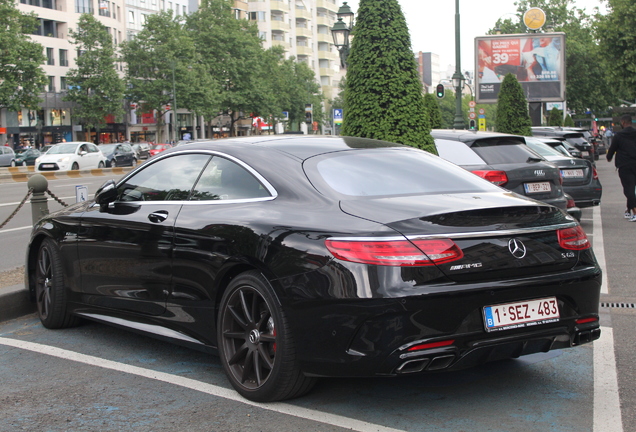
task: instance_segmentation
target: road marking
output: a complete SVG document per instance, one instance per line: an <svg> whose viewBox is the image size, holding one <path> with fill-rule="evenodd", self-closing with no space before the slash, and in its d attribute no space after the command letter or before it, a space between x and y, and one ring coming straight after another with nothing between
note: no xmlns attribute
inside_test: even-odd
<svg viewBox="0 0 636 432"><path fill-rule="evenodd" d="M164 382L249 405L259 408L321 423L361 432L402 432L402 431L346 417L313 410L282 403L256 403L243 398L233 390L162 372L142 368L62 349L41 344L0 337L0 344L77 362L139 376Z"/></svg>
<svg viewBox="0 0 636 432"><path fill-rule="evenodd" d="M600 206L593 207L593 233L595 234L593 244L593 249L602 272L602 279L601 294L608 294L609 290L606 267L606 262L604 248L604 241Z"/></svg>
<svg viewBox="0 0 636 432"><path fill-rule="evenodd" d="M593 342L594 385L593 428L593 432L622 432L623 428L621 415L619 391L618 387L614 349L613 329L609 327L601 327L602 334L601 338Z"/></svg>
<svg viewBox="0 0 636 432"><path fill-rule="evenodd" d="M5 233L22 230L30 229L34 228L31 226L24 226L26 227L21 227L9 229L0 230L0 234Z"/></svg>

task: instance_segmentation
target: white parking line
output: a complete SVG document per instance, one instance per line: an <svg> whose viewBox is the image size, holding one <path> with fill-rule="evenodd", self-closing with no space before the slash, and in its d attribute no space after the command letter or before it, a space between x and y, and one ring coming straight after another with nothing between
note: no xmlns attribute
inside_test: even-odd
<svg viewBox="0 0 636 432"><path fill-rule="evenodd" d="M604 243L602 223L602 219L599 205L593 208L593 231L594 235L593 248L596 257L602 272L602 279L601 294L608 294L609 290L606 267L606 262L604 248Z"/></svg>
<svg viewBox="0 0 636 432"><path fill-rule="evenodd" d="M341 416L294 406L284 403L269 403L265 404L253 402L243 398L235 391L175 375L142 368L62 349L41 344L0 337L0 344L77 362L161 381L215 396L253 406L263 409L314 421L321 423L361 432L401 432L400 430L394 429Z"/></svg>
<svg viewBox="0 0 636 432"><path fill-rule="evenodd" d="M618 387L614 349L613 329L609 327L601 327L602 337L593 343L594 385L593 432L623 432L622 418L621 413L619 391Z"/></svg>
<svg viewBox="0 0 636 432"><path fill-rule="evenodd" d="M34 227L30 226L24 226L26 227L21 227L8 229L0 230L0 234L5 233L17 231L29 229L31 229Z"/></svg>

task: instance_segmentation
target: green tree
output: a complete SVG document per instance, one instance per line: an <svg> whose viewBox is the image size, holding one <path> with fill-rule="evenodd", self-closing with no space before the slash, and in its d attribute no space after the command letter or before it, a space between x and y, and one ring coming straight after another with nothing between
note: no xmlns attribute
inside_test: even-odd
<svg viewBox="0 0 636 432"><path fill-rule="evenodd" d="M438 129L442 128L442 116L440 108L436 96L430 93L424 94L425 104L429 117L429 121L431 129Z"/></svg>
<svg viewBox="0 0 636 432"><path fill-rule="evenodd" d="M124 112L122 104L124 89L124 83L117 73L115 62L117 61L112 40L105 26L90 14L82 14L79 20L77 30L69 29L69 34L80 55L76 58L77 68L69 70L66 76L69 89L63 100L71 101L77 104L73 111L74 116L84 125L88 134L93 127L97 130L96 141L99 137L99 129L106 125L106 115L121 116Z"/></svg>
<svg viewBox="0 0 636 432"><path fill-rule="evenodd" d="M218 107L230 114L232 121L231 131L235 133L235 125L242 112L246 115L253 113L267 117L271 115L281 115L276 95L273 90L272 77L266 74L266 64L271 64L271 59L265 51L262 47L256 24L247 20L235 19L233 13L233 2L229 0L202 0L198 10L188 17L188 28L193 37L196 50L204 61L207 74L219 82L220 88ZM211 121L218 113L218 109L208 109L206 113L206 120Z"/></svg>
<svg viewBox="0 0 636 432"><path fill-rule="evenodd" d="M636 99L636 27L634 23L636 19L636 10L634 0L608 0L608 13L604 15L597 15L597 24L596 29L600 47L607 60L607 70L620 92L621 98L632 100Z"/></svg>
<svg viewBox="0 0 636 432"><path fill-rule="evenodd" d="M563 112L554 106L550 112L548 119L548 126L563 126Z"/></svg>
<svg viewBox="0 0 636 432"><path fill-rule="evenodd" d="M164 139L165 114L171 109L176 98L177 108L184 108L202 114L209 109L208 105L214 106L215 97L219 85L213 81L202 61L201 55L196 51L191 31L185 28L183 16L173 17L169 11L148 15L143 31L136 34L135 38L122 44L121 48L123 59L127 64L126 79L128 85L127 98L132 102L140 103L143 112L157 112L158 139Z"/></svg>
<svg viewBox="0 0 636 432"><path fill-rule="evenodd" d="M37 25L35 14L24 14L17 9L15 0L0 0L0 108L6 108L11 111L20 111L22 107L29 109L37 109L41 101L39 96L46 82L46 75L40 66L45 62L46 58L43 53L43 47L38 43L32 41L27 35L33 32Z"/></svg>
<svg viewBox="0 0 636 432"><path fill-rule="evenodd" d="M496 129L499 132L522 135L531 136L531 121L528 111L527 102L522 88L514 74L510 73L504 77L502 82L498 97L498 101Z"/></svg>
<svg viewBox="0 0 636 432"><path fill-rule="evenodd" d="M563 126L570 127L574 127L575 125L575 124L572 118L569 114L567 114L564 121Z"/></svg>
<svg viewBox="0 0 636 432"><path fill-rule="evenodd" d="M342 135L381 139L418 147L433 153L437 153L430 132L429 116L424 102L422 85L419 79L408 30L404 16L397 0L360 0L357 21L353 30L355 36L347 62L347 81L344 95L345 107Z"/></svg>

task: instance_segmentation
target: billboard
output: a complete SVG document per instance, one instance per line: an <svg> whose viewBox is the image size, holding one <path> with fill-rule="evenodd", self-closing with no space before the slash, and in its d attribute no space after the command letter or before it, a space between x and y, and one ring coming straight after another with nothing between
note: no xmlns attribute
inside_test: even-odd
<svg viewBox="0 0 636 432"><path fill-rule="evenodd" d="M481 103L496 103L501 83L506 74L513 73L521 85L529 102L546 102L563 101L565 97L565 33L533 33L529 34L494 35L475 38L475 84L476 102Z"/></svg>

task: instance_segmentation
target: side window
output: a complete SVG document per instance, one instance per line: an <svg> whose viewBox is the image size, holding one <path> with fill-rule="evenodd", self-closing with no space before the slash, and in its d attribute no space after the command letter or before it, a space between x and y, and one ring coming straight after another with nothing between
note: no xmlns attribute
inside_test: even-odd
<svg viewBox="0 0 636 432"><path fill-rule="evenodd" d="M170 201L187 200L190 193L201 171L211 157L203 154L189 154L168 157L149 165L122 184L118 186L119 201Z"/></svg>
<svg viewBox="0 0 636 432"><path fill-rule="evenodd" d="M95 153L99 151L98 147L93 144L87 144L88 147L87 151L90 153Z"/></svg>
<svg viewBox="0 0 636 432"><path fill-rule="evenodd" d="M220 157L214 157L203 172L195 188L191 197L192 200L226 200L260 198L270 196L268 190L247 170L233 161Z"/></svg>

